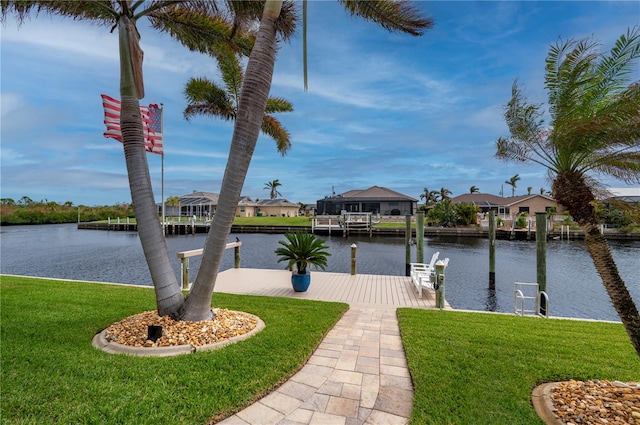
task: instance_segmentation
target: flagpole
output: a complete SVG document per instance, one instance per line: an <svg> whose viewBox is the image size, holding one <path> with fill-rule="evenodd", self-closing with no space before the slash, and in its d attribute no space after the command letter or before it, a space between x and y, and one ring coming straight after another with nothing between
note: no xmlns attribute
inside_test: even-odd
<svg viewBox="0 0 640 425"><path fill-rule="evenodd" d="M164 116L163 103L160 103L161 113L161 132L163 139L163 145L161 159L161 188L162 210L162 222L163 234L165 234L165 209L164 186L164 142L165 144L164 135Z"/></svg>

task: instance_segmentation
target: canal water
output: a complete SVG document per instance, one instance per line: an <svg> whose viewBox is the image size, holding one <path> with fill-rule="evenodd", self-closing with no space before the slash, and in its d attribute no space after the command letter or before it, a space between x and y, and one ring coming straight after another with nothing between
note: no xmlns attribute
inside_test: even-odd
<svg viewBox="0 0 640 425"><path fill-rule="evenodd" d="M75 224L31 226L4 226L0 228L0 273L92 281L151 285L151 280L138 237L136 232L78 230ZM453 308L482 311L513 312L514 296L514 282L536 282L536 243L529 241L496 241L496 290L488 290L489 262L489 239L456 237L425 238L425 261L429 260L433 252L439 251L441 259L450 258L446 273L446 298ZM548 241L547 258L547 289L550 315L605 320L619 320L582 241L558 241ZM364 274L405 275L405 253L404 238L362 238L324 237L332 255L329 259L327 271L349 273L351 245L357 244L357 272ZM230 234L229 242L238 237L242 242L241 267L272 269L284 269L284 263L278 263L274 252L284 235L256 234ZM640 307L640 241L611 241L610 245L621 274L636 303ZM207 234L190 235L168 236L167 243L175 272L179 277L180 263L176 256L177 252L202 248ZM222 270L233 267L233 250L227 250L223 261ZM200 263L200 256L190 259L190 273L194 278ZM415 245L412 249L412 261L416 260Z"/></svg>

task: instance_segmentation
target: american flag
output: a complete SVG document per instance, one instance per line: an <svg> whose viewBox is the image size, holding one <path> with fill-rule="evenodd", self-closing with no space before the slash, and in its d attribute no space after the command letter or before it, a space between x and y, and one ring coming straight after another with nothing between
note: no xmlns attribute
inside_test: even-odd
<svg viewBox="0 0 640 425"><path fill-rule="evenodd" d="M162 110L155 103L148 106L140 106L146 151L157 154L163 155L162 115ZM122 143L122 136L120 126L120 116L121 102L109 96L101 94L105 116L104 123L108 129L104 133L105 137L115 139Z"/></svg>

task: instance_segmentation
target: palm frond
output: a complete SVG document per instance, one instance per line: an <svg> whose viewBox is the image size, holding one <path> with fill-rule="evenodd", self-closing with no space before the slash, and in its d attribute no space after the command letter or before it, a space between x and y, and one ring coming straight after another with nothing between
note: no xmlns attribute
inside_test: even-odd
<svg viewBox="0 0 640 425"><path fill-rule="evenodd" d="M265 111L268 114L284 112L293 112L293 107L292 103L288 101L283 98L277 97L270 97L267 101L267 105Z"/></svg>
<svg viewBox="0 0 640 425"><path fill-rule="evenodd" d="M288 132L275 117L265 114L262 121L261 130L263 133L275 140L278 152L284 157L291 148L290 135Z"/></svg>
<svg viewBox="0 0 640 425"><path fill-rule="evenodd" d="M588 171L593 171L600 174L611 176L624 182L630 184L635 184L640 183L640 151L621 151L614 153L603 153L592 158Z"/></svg>
<svg viewBox="0 0 640 425"><path fill-rule="evenodd" d="M221 118L225 120L231 120L235 119L235 107L228 95L226 90L206 78L192 78L187 83L184 94L188 104L184 112L184 116L188 121L193 117L199 115L204 115Z"/></svg>
<svg viewBox="0 0 640 425"><path fill-rule="evenodd" d="M400 31L415 36L423 35L424 30L429 29L433 26L433 19L422 17L420 13L413 4L405 1L377 0L362 1L358 0L339 0L352 15L356 15L377 23L389 31Z"/></svg>
<svg viewBox="0 0 640 425"><path fill-rule="evenodd" d="M622 35L616 42L611 51L610 55L602 57L597 69L597 74L602 76L598 89L606 94L611 91L618 92L624 90L627 85L627 81L628 77L634 68L634 60L640 57L640 26L637 26L632 29L628 29L626 35Z"/></svg>
<svg viewBox="0 0 640 425"><path fill-rule="evenodd" d="M159 31L168 33L173 38L177 40L190 50L214 56L219 53L220 45L230 45L233 49L244 55L249 55L256 36L251 32L234 32L232 19L221 15L213 16L206 12L184 8L180 4L155 11L149 15L152 26Z"/></svg>
<svg viewBox="0 0 640 425"><path fill-rule="evenodd" d="M220 50L216 55L216 57L221 75L226 87L228 95L232 98L234 103L237 107L239 100L243 79L243 71L238 58L234 52L229 48L225 46L220 46Z"/></svg>
<svg viewBox="0 0 640 425"><path fill-rule="evenodd" d="M598 56L595 50L596 44L590 39L571 41L552 47L548 56L545 77L545 86L549 94L549 112L554 120L575 114L580 108L581 101L589 86L595 85L597 81L595 74L593 73L594 63Z"/></svg>
<svg viewBox="0 0 640 425"><path fill-rule="evenodd" d="M37 15L41 13L52 15L58 15L75 19L93 21L99 24L104 25L113 24L120 14L115 7L114 2L107 0L81 0L73 1L61 0L41 1L31 0L27 1L9 0L3 0L0 5L1 9L0 14L0 20L4 23L9 15L15 16L20 23L33 13Z"/></svg>
<svg viewBox="0 0 640 425"><path fill-rule="evenodd" d="M504 115L506 122L513 137L520 140L531 142L535 141L542 130L544 122L542 116L539 105L531 104L527 103L516 80L512 86L512 97L506 106Z"/></svg>

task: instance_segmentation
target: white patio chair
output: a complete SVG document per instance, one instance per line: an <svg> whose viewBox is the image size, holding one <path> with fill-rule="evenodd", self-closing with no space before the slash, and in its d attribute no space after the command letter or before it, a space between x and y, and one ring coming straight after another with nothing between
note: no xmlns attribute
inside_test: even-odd
<svg viewBox="0 0 640 425"><path fill-rule="evenodd" d="M421 263L410 263L410 275L418 293L419 298L422 298L422 288L424 287L433 289L433 285L431 277L435 269L434 268L440 252L435 252L432 256L429 264Z"/></svg>

